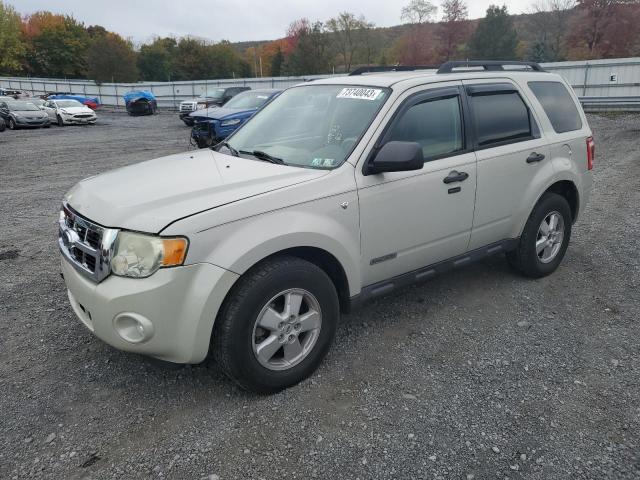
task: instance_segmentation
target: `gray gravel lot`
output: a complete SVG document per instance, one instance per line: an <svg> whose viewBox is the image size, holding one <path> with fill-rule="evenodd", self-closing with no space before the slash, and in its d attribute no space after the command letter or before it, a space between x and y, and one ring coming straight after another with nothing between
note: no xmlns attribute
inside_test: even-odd
<svg viewBox="0 0 640 480"><path fill-rule="evenodd" d="M590 116L597 143L596 185L588 210L578 223L564 263L553 276L533 282L511 273L503 258L497 257L379 300L344 318L328 358L312 378L283 393L265 398L241 392L210 361L198 366L174 367L112 349L85 330L68 306L55 243L57 213L63 193L83 177L187 148L188 129L172 114L133 118L120 113L100 113L97 126L0 133L0 478L46 478L307 479L503 479L636 479L640 477L640 269L640 116Z"/></svg>

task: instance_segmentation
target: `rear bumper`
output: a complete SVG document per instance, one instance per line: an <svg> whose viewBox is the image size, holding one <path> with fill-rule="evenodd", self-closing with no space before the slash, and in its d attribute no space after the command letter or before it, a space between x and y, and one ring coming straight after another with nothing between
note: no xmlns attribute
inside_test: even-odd
<svg viewBox="0 0 640 480"><path fill-rule="evenodd" d="M142 354L177 363L198 363L204 360L208 352L213 324L222 301L239 275L210 264L198 264L160 270L147 279L122 278L112 275L100 283L95 284L78 273L65 259L61 257L61 267L72 308L82 323L97 337L116 348L126 351ZM128 335L127 326L130 319L138 319L144 330L144 340L139 340Z"/></svg>

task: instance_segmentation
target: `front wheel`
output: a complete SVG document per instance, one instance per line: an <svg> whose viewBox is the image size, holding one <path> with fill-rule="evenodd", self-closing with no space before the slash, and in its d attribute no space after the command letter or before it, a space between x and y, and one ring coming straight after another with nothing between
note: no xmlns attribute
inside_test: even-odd
<svg viewBox="0 0 640 480"><path fill-rule="evenodd" d="M61 116L58 115L57 118L57 122L58 126L63 127L65 126L64 122Z"/></svg>
<svg viewBox="0 0 640 480"><path fill-rule="evenodd" d="M8 125L9 129L12 130L18 129L14 119L13 118L9 118Z"/></svg>
<svg viewBox="0 0 640 480"><path fill-rule="evenodd" d="M512 267L526 276L533 278L538 278L546 276L554 272L558 267L564 256L570 240L572 223L572 216L570 207L566 199L560 195L548 192L544 194L534 208L526 223L517 248L507 254L507 259Z"/></svg>
<svg viewBox="0 0 640 480"><path fill-rule="evenodd" d="M216 321L212 342L213 354L224 373L245 389L260 393L273 393L298 383L313 373L327 354L334 337L339 316L339 300L334 284L325 272L314 264L295 257L281 257L265 261L249 270L239 281L225 302Z"/></svg>

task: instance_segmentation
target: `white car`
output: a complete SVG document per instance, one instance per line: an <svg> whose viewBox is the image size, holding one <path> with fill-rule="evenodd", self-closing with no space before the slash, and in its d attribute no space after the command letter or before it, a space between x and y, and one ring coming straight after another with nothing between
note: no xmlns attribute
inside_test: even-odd
<svg viewBox="0 0 640 480"><path fill-rule="evenodd" d="M62 99L58 100L47 100L40 108L46 112L52 122L56 122L60 126L75 124L95 124L97 117L95 112L86 106L76 100L70 99Z"/></svg>
<svg viewBox="0 0 640 480"><path fill-rule="evenodd" d="M143 162L81 181L64 198L59 223L61 266L73 310L90 332L117 348L179 363L200 363L211 352L224 372L245 389L272 393L301 381L316 369L331 346L340 314L372 298L496 253L505 254L512 268L533 279L553 273L563 259L574 223L587 203L591 189L594 148L593 136L575 93L563 79L533 63L449 62L436 72L404 71L318 80L287 89L218 146Z"/></svg>

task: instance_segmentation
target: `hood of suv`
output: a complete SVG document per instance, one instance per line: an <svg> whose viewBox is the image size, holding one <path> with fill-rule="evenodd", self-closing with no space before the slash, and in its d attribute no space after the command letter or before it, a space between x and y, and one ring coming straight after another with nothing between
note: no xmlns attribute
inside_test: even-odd
<svg viewBox="0 0 640 480"><path fill-rule="evenodd" d="M229 156L206 149L163 157L122 168L83 180L74 186L64 198L72 208L85 217L104 226L156 233L174 221L194 214L324 176L328 171L285 166L260 161Z"/></svg>

